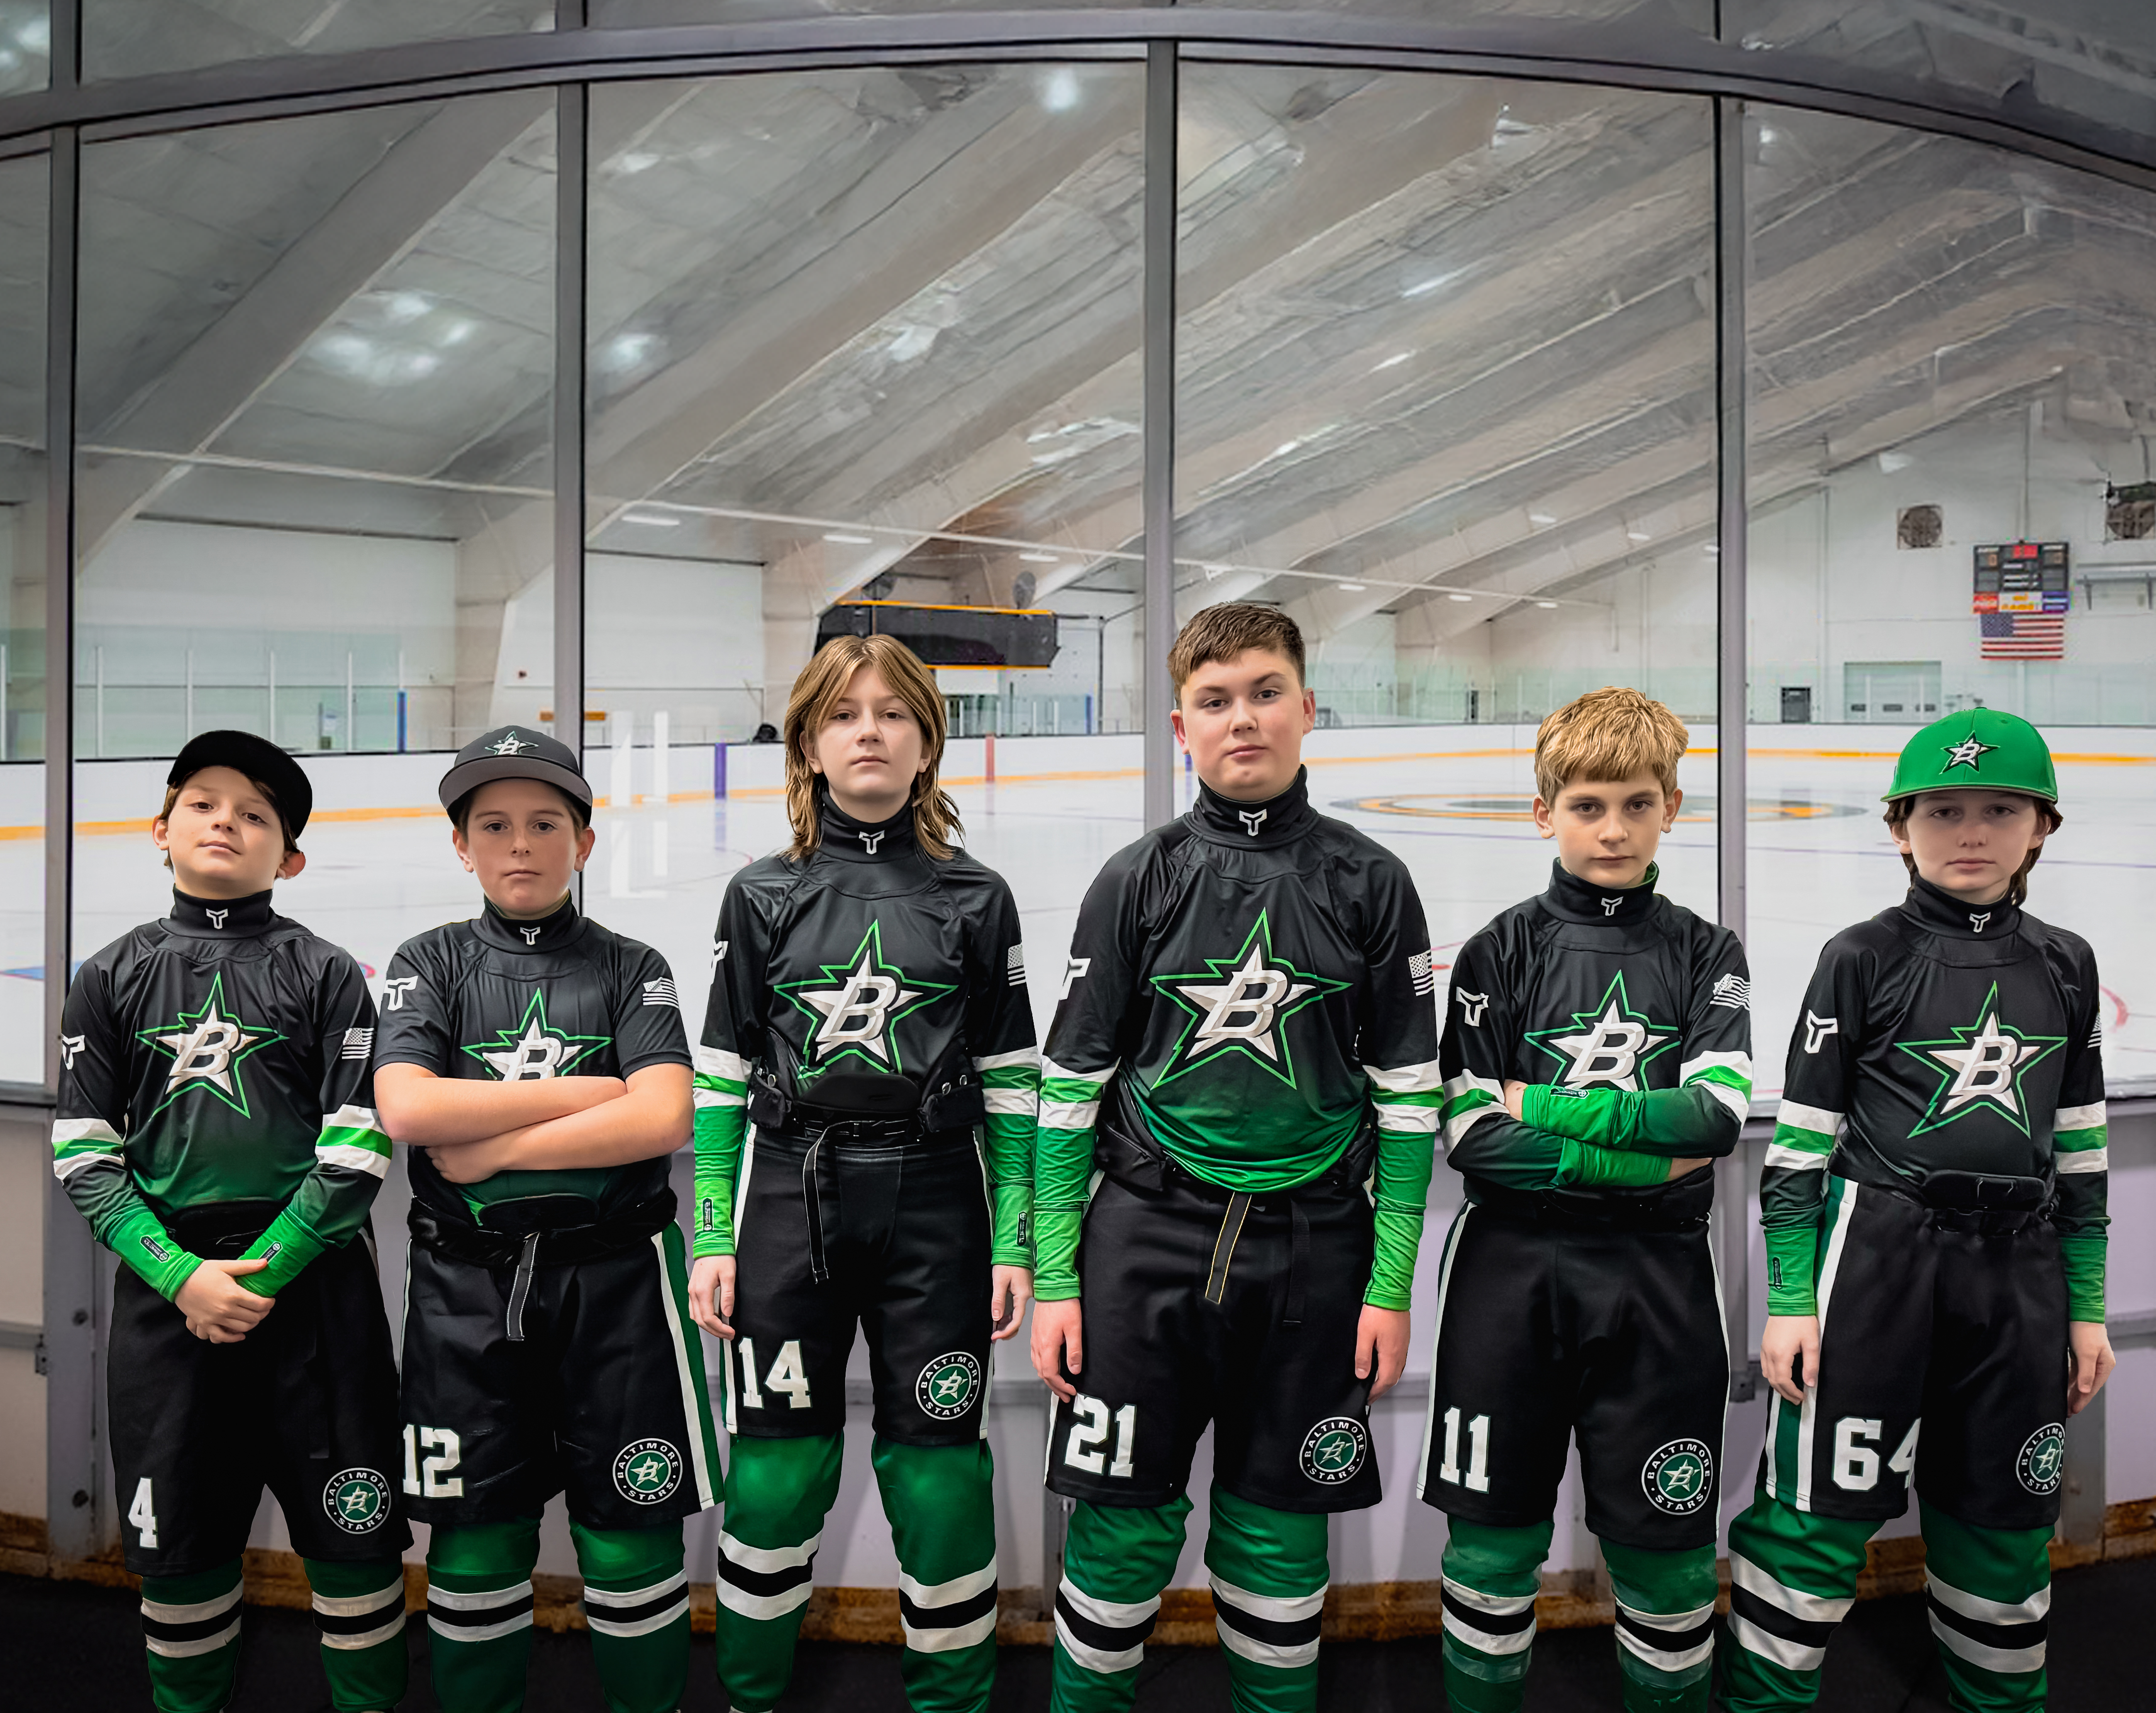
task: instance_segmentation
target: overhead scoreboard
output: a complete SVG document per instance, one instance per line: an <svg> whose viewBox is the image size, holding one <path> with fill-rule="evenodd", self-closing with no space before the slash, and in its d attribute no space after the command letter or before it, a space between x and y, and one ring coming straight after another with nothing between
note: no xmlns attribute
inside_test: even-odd
<svg viewBox="0 0 2156 1713"><path fill-rule="evenodd" d="M1978 614L2066 614L2071 608L2069 543L2019 542L1974 548L1973 611Z"/></svg>

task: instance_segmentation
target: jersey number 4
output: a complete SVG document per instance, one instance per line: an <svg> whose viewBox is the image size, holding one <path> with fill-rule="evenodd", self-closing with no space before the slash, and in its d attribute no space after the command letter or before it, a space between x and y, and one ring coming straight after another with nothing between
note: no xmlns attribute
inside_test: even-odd
<svg viewBox="0 0 2156 1713"><path fill-rule="evenodd" d="M1137 1411L1135 1404L1126 1405L1113 1412L1114 1454L1111 1462L1104 1450L1110 1436L1111 1412L1105 1402L1081 1394L1073 1402L1074 1424L1067 1439L1064 1463L1096 1475L1104 1472L1111 1478L1132 1477Z"/></svg>
<svg viewBox="0 0 2156 1713"><path fill-rule="evenodd" d="M788 1340L783 1344L778 1357L759 1386L754 1339L744 1337L738 1340L742 1379L742 1402L747 1407L761 1409L767 1407L762 1388L787 1395L789 1409L808 1409L813 1407L809 1384L798 1340Z"/></svg>
<svg viewBox="0 0 2156 1713"><path fill-rule="evenodd" d="M403 1429L404 1467L402 1489L408 1495L436 1498L460 1498L465 1491L461 1477L449 1474L460 1464L460 1438L456 1430L406 1424Z"/></svg>
<svg viewBox="0 0 2156 1713"><path fill-rule="evenodd" d="M152 1477L141 1477L126 1518L128 1523L138 1530L138 1545L144 1549L156 1549L158 1543Z"/></svg>

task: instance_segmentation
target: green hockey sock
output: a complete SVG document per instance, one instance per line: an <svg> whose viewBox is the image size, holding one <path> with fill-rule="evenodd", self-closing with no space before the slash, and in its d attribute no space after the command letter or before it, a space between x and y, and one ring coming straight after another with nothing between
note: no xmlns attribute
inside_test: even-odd
<svg viewBox="0 0 2156 1713"><path fill-rule="evenodd" d="M1717 1591L1713 1542L1683 1551L1650 1551L1605 1541L1602 1544L1615 1600L1615 1627L1625 1713L1707 1713L1714 1649L1714 1609Z"/></svg>
<svg viewBox="0 0 2156 1713"><path fill-rule="evenodd" d="M364 1562L334 1562L305 1558L303 1563L311 1587L321 1644L321 1656L334 1713L377 1713L396 1707L406 1691L408 1673L405 1627L405 1587L402 1561L390 1559Z"/></svg>
<svg viewBox="0 0 2156 1713"><path fill-rule="evenodd" d="M1232 1705L1238 1713L1315 1713L1322 1613L1329 1579L1327 1516L1323 1514L1288 1513L1256 1505L1215 1484L1211 1491L1209 1526L1205 1556L1216 1613L1216 1628L1229 1671Z"/></svg>
<svg viewBox="0 0 2156 1713"><path fill-rule="evenodd" d="M1535 1601L1553 1534L1553 1520L1519 1528L1491 1528L1452 1516L1442 1561L1444 1613L1442 1652L1445 1686L1450 1705L1459 1713L1516 1713L1522 1705L1536 1626Z"/></svg>
<svg viewBox="0 0 2156 1713"><path fill-rule="evenodd" d="M993 1459L985 1440L935 1448L910 1446L877 1438L871 1458L901 1567L901 1613L905 1645L901 1671L914 1713L981 1713L988 1705L995 1677L998 1571L993 1491Z"/></svg>
<svg viewBox="0 0 2156 1713"><path fill-rule="evenodd" d="M216 1713L228 1704L234 1691L241 1629L242 1566L238 1558L209 1571L188 1576L142 1578L141 1604L153 1703L158 1713Z"/></svg>
<svg viewBox="0 0 2156 1713"><path fill-rule="evenodd" d="M1768 1713L1768 1710L1806 1707L1816 1701L1828 1638L1853 1602L1856 1580L1865 1564L1866 1544L1881 1525L1878 1520L1831 1519L1798 1510L1787 1500L1769 1496L1762 1484L1749 1507L1732 1523L1730 1541L1732 1588L1728 1645L1722 1650L1720 1700L1727 1713Z"/></svg>
<svg viewBox="0 0 2156 1713"><path fill-rule="evenodd" d="M2046 1632L2051 1595L2048 1545L2053 1529L1994 1530L1970 1525L1919 1500L1922 1529L1926 1547L1928 1614L1949 1685L1951 1705L1970 1713L2013 1713L2044 1708L2046 1692Z"/></svg>
<svg viewBox="0 0 2156 1713"><path fill-rule="evenodd" d="M428 1553L431 1672L435 1696L444 1713L515 1713L523 1704L531 1641L533 1595L531 1576L538 1555L540 1520L536 1516L504 1523L435 1527Z"/></svg>
<svg viewBox="0 0 2156 1713"><path fill-rule="evenodd" d="M841 1469L842 1438L836 1434L788 1438L734 1438L725 1479L726 1505L717 1558L716 1667L731 1706L745 1713L764 1713L774 1706L790 1680L796 1640L813 1585L814 1564L825 1516L836 1497Z"/></svg>
<svg viewBox="0 0 2156 1713"><path fill-rule="evenodd" d="M1157 1622L1161 1594L1173 1576L1182 1548L1192 1502L1187 1494L1158 1508L1107 1507L1080 1500L1071 1514L1065 1542L1063 1578L1056 1595L1056 1637L1052 1661L1051 1713L1127 1713L1134 1700L1145 1642Z"/></svg>
<svg viewBox="0 0 2156 1713"><path fill-rule="evenodd" d="M649 1529L588 1529L577 1521L569 1524L569 1536L577 1544L577 1567L584 1576L584 1622L592 1627L592 1655L608 1713L674 1713L689 1685L689 1577L681 1567L681 1524L676 1520Z"/></svg>

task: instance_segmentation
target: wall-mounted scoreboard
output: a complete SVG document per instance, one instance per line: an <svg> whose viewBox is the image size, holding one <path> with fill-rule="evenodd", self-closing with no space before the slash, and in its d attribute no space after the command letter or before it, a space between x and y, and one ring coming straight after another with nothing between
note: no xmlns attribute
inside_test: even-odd
<svg viewBox="0 0 2156 1713"><path fill-rule="evenodd" d="M2066 543L2018 543L1977 546L1974 551L1974 613L2066 613L2071 606L2069 545Z"/></svg>

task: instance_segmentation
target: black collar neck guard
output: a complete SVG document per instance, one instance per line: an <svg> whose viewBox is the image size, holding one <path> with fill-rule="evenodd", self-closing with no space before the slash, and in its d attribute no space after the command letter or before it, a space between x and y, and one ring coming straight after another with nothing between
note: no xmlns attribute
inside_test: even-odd
<svg viewBox="0 0 2156 1713"><path fill-rule="evenodd" d="M274 918L270 890L237 899L203 900L175 888L170 924L187 933L210 937L234 937L260 934L270 925Z"/></svg>
<svg viewBox="0 0 2156 1713"><path fill-rule="evenodd" d="M579 934L583 923L572 897L567 897L547 916L530 920L508 918L489 899L474 924L480 939L506 949L536 952L558 950L572 943Z"/></svg>
<svg viewBox="0 0 2156 1713"><path fill-rule="evenodd" d="M1218 841L1242 846L1271 847L1287 843L1305 832L1317 818L1308 802L1306 769L1300 769L1291 787L1271 800L1257 804L1226 799L1199 780L1198 796L1188 814L1194 828Z"/></svg>
<svg viewBox="0 0 2156 1713"><path fill-rule="evenodd" d="M1659 867L1650 862L1641 882L1630 888L1605 890L1573 876L1558 862L1553 861L1550 885L1543 896L1545 905L1555 914L1568 920L1588 923L1631 923L1642 919L1655 908Z"/></svg>
<svg viewBox="0 0 2156 1713"><path fill-rule="evenodd" d="M2012 934L2020 924L2020 909L2005 896L1986 906L1971 903L1917 877L1912 877L1904 908L1918 923L1931 931L1958 939L1994 939Z"/></svg>
<svg viewBox="0 0 2156 1713"><path fill-rule="evenodd" d="M908 855L916 850L914 807L911 800L892 816L879 823L861 822L839 807L826 787L819 792L820 848L835 857L855 862L886 862Z"/></svg>

